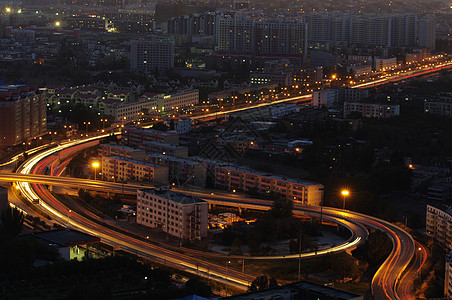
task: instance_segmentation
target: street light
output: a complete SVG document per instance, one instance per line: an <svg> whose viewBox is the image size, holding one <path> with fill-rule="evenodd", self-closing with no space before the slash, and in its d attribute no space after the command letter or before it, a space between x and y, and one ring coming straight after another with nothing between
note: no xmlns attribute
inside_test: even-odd
<svg viewBox="0 0 452 300"><path fill-rule="evenodd" d="M97 180L97 168L99 167L99 163L98 162L94 162L93 161L92 166L94 169L95 180Z"/></svg>
<svg viewBox="0 0 452 300"><path fill-rule="evenodd" d="M346 189L345 189L341 191L341 194L343 198L343 208L345 211L345 206L346 198L350 195L350 191Z"/></svg>

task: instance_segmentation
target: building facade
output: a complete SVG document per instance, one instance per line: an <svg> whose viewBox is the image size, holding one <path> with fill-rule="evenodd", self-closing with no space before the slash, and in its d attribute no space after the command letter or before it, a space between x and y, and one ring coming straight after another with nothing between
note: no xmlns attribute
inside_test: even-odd
<svg viewBox="0 0 452 300"><path fill-rule="evenodd" d="M442 205L431 205L427 204L426 223L426 234L436 240L441 246L449 251L452 250L452 208L448 206Z"/></svg>
<svg viewBox="0 0 452 300"><path fill-rule="evenodd" d="M45 91L39 90L36 87L20 85L13 85L11 86L0 86L0 146L12 146L27 142L35 138L45 135L47 132L47 108Z"/></svg>
<svg viewBox="0 0 452 300"><path fill-rule="evenodd" d="M141 40L137 41L132 41L131 45L130 56L131 69L141 71L145 73L152 73L156 71L156 69L170 69L174 68L174 43L170 41L162 40L158 40L155 38L148 41Z"/></svg>
<svg viewBox="0 0 452 300"><path fill-rule="evenodd" d="M353 102L349 101L344 101L344 106L343 115L346 119L352 112L356 112L360 114L364 117L383 118L388 118L398 116L400 115L400 105L388 105L376 103Z"/></svg>
<svg viewBox="0 0 452 300"><path fill-rule="evenodd" d="M169 112L188 107L193 106L199 103L199 90L195 89L186 90L180 91L170 94L163 95L159 95L156 97L157 103L157 108L159 112Z"/></svg>
<svg viewBox="0 0 452 300"><path fill-rule="evenodd" d="M168 167L144 162L124 157L116 156L108 156L106 157L102 157L102 175L106 180L118 182L139 181L157 184L167 184L169 171Z"/></svg>
<svg viewBox="0 0 452 300"><path fill-rule="evenodd" d="M155 141L169 144L178 145L179 143L179 137L176 132L172 131L160 131L152 129L148 129L134 126L128 126L123 129L121 134L122 136L122 143L129 146L139 147L143 145L146 141Z"/></svg>
<svg viewBox="0 0 452 300"><path fill-rule="evenodd" d="M142 148L144 148L147 153L157 153L176 157L187 158L188 156L188 147L176 145L165 143L153 141L148 141L143 143Z"/></svg>
<svg viewBox="0 0 452 300"><path fill-rule="evenodd" d="M167 190L147 189L137 191L137 223L146 226L154 228L159 228L168 234L182 239L195 240L199 240L207 236L208 214L208 203L200 199L171 191Z"/></svg>
<svg viewBox="0 0 452 300"><path fill-rule="evenodd" d="M147 153L147 159L150 163L167 166L169 167L169 175L170 183L174 183L178 185L185 185L185 184L203 187L206 185L206 180L207 168L206 164L189 159L154 153Z"/></svg>
<svg viewBox="0 0 452 300"><path fill-rule="evenodd" d="M119 156L128 158L136 160L144 161L145 157L145 151L142 149L138 149L126 146L114 144L100 144L99 147L99 154L101 157L108 156Z"/></svg>
<svg viewBox="0 0 452 300"><path fill-rule="evenodd" d="M215 166L215 182L216 186L228 189L229 191L236 190L249 191L254 190L259 193L265 194L274 193L282 197L307 205L320 205L323 200L323 185L317 183L293 179L260 172L253 170L231 166Z"/></svg>

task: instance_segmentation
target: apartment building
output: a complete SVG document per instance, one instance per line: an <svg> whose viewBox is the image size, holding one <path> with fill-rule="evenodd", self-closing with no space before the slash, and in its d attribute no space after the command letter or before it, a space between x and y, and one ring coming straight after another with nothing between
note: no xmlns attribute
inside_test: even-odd
<svg viewBox="0 0 452 300"><path fill-rule="evenodd" d="M446 255L445 266L445 274L444 293L445 299L449 300L452 299L452 252L450 252Z"/></svg>
<svg viewBox="0 0 452 300"><path fill-rule="evenodd" d="M231 191L235 189L245 191L255 190L258 192L263 194L274 193L291 200L307 205L320 205L323 200L323 185L317 183L288 178L244 168L232 166L215 166L215 183L217 187L225 188Z"/></svg>
<svg viewBox="0 0 452 300"><path fill-rule="evenodd" d="M143 143L142 148L148 153L152 152L153 153L157 153L176 157L187 158L188 156L188 147L182 146L153 141L148 141Z"/></svg>
<svg viewBox="0 0 452 300"><path fill-rule="evenodd" d="M19 85L0 85L0 146L12 146L27 142L31 140L47 133L47 117L46 94L44 90L38 90L35 86Z"/></svg>
<svg viewBox="0 0 452 300"><path fill-rule="evenodd" d="M105 106L101 111L105 114L113 117L114 122L126 120L125 121L137 120L143 116L144 112L155 111L156 107L157 107L157 103L155 99L151 99L150 101L147 100L135 102L117 102L109 103L109 101L104 100Z"/></svg>
<svg viewBox="0 0 452 300"><path fill-rule="evenodd" d="M108 156L119 156L128 158L136 160L144 161L145 159L145 150L141 149L138 149L126 146L114 144L100 144L99 147L99 156L103 157Z"/></svg>
<svg viewBox="0 0 452 300"><path fill-rule="evenodd" d="M172 118L165 118L164 121L165 125L167 125L172 131L171 127L171 123L175 124L174 125L174 129L179 135L188 133L191 129L192 121L189 117L184 119L174 117Z"/></svg>
<svg viewBox="0 0 452 300"><path fill-rule="evenodd" d="M300 55L306 57L307 45L307 27L305 23L297 21L290 22L282 21L276 21L259 18L254 19L247 16L232 13L218 16L218 50L222 51L244 53L253 53L257 55Z"/></svg>
<svg viewBox="0 0 452 300"><path fill-rule="evenodd" d="M427 204L426 223L426 234L431 237L435 239L440 245L449 251L452 250L452 208L448 206L444 205L433 205Z"/></svg>
<svg viewBox="0 0 452 300"><path fill-rule="evenodd" d="M161 131L133 126L126 126L122 131L122 143L129 146L138 147L142 146L145 142L150 141L155 141L169 144L178 145L179 143L179 136L173 131Z"/></svg>
<svg viewBox="0 0 452 300"><path fill-rule="evenodd" d="M439 115L451 118L452 116L452 95L447 95L449 96L444 95L444 96L425 101L424 104L424 112L427 113Z"/></svg>
<svg viewBox="0 0 452 300"><path fill-rule="evenodd" d="M170 182L180 185L188 184L203 187L206 185L206 178L207 168L206 164L196 161L190 159L177 157L154 153L147 153L147 159L150 163L167 166L169 167L169 174Z"/></svg>
<svg viewBox="0 0 452 300"><path fill-rule="evenodd" d="M174 43L167 40L158 40L155 36L150 40L146 40L132 41L131 45L130 56L131 69L141 71L145 73L153 73L157 69L167 69L174 68Z"/></svg>
<svg viewBox="0 0 452 300"><path fill-rule="evenodd" d="M388 118L398 116L400 115L400 105L388 105L376 103L368 103L358 102L344 101L344 108L343 115L346 119L352 112L356 112L360 113L363 117L384 118Z"/></svg>
<svg viewBox="0 0 452 300"><path fill-rule="evenodd" d="M163 112L173 111L184 108L188 107L193 106L199 103L199 90L195 89L191 89L185 90L175 92L175 93L163 95L158 95L156 98L158 111Z"/></svg>
<svg viewBox="0 0 452 300"><path fill-rule="evenodd" d="M189 196L169 190L147 189L137 190L137 223L146 226L153 228L159 228L168 234L182 239L197 240L207 236L208 214L208 203L195 197Z"/></svg>
<svg viewBox="0 0 452 300"><path fill-rule="evenodd" d="M113 155L113 156L102 157L102 177L110 181L122 182L133 181L140 181L155 184L167 184L169 171L168 167L149 163L128 158Z"/></svg>

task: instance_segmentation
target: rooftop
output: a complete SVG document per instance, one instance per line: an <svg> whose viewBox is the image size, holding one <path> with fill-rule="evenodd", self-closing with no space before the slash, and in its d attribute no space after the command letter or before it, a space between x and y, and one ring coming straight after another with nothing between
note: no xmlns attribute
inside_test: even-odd
<svg viewBox="0 0 452 300"><path fill-rule="evenodd" d="M184 146L175 145L161 142L155 141L147 141L143 143L145 145L151 145L156 146L163 147L167 149L177 149L188 148Z"/></svg>
<svg viewBox="0 0 452 300"><path fill-rule="evenodd" d="M119 156L112 155L114 156L108 156L108 158L109 158L126 162L137 164L144 166L146 166L154 168L162 168L166 166L164 166L158 165L141 161L128 158Z"/></svg>
<svg viewBox="0 0 452 300"><path fill-rule="evenodd" d="M54 230L35 233L32 235L35 237L53 244L56 244L60 246L70 246L100 242L100 238L74 230L70 229L64 229L62 230Z"/></svg>
<svg viewBox="0 0 452 300"><path fill-rule="evenodd" d="M319 183L312 182L293 178L290 178L269 173L266 173L259 171L243 167L229 165L225 165L223 166L219 166L219 167L237 171L244 172L264 177L272 178L277 180L289 182L299 184L306 186L312 186L319 185Z"/></svg>
<svg viewBox="0 0 452 300"><path fill-rule="evenodd" d="M157 195L160 197L183 204L189 204L200 203L205 202L205 201L195 197L186 195L181 193L168 190L146 189L142 189L141 191L145 193Z"/></svg>
<svg viewBox="0 0 452 300"><path fill-rule="evenodd" d="M145 151L141 149L138 149L127 146L115 144L102 144L99 146L103 147L101 146L105 147L109 147L119 149L131 151Z"/></svg>
<svg viewBox="0 0 452 300"><path fill-rule="evenodd" d="M190 159L185 158L181 158L172 156L155 153L148 153L147 155L148 157L159 158L163 160L167 160L173 162L177 162L182 164L191 165L198 165L201 163Z"/></svg>

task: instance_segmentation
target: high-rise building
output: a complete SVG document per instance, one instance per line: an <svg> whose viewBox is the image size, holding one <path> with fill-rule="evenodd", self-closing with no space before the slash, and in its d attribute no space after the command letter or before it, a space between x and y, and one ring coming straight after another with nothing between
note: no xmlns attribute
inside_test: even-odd
<svg viewBox="0 0 452 300"><path fill-rule="evenodd" d="M150 40L140 40L132 41L131 46L130 55L131 69L138 70L147 73L155 72L156 69L169 69L174 67L174 43L168 40L158 40L155 36Z"/></svg>
<svg viewBox="0 0 452 300"><path fill-rule="evenodd" d="M32 86L18 85L2 85L0 88L0 146L14 146L31 140L47 133L47 116L46 95L44 91Z"/></svg>
<svg viewBox="0 0 452 300"><path fill-rule="evenodd" d="M232 52L247 53L251 54L254 49L255 42L254 37L255 23L252 19L242 16L227 14L219 17L218 20L218 50L223 51Z"/></svg>
<svg viewBox="0 0 452 300"><path fill-rule="evenodd" d="M392 16L391 25L392 41L391 46L396 47L412 47L417 45L417 16L413 14L397 14Z"/></svg>
<svg viewBox="0 0 452 300"><path fill-rule="evenodd" d="M242 54L259 55L274 56L272 55L285 56L299 56L305 58L307 47L307 28L306 24L300 21L273 21L262 19L256 20L246 16L226 14L218 17L218 50L228 52L236 52Z"/></svg>
<svg viewBox="0 0 452 300"><path fill-rule="evenodd" d="M217 33L217 27L216 18L221 13L217 12L207 12L199 14L187 15L172 18L167 21L167 32L170 34L182 35L195 36L215 36Z"/></svg>
<svg viewBox="0 0 452 300"><path fill-rule="evenodd" d="M348 12L321 12L319 13L308 13L303 16L303 20L308 26L308 42L313 46L319 43L338 43L351 45L368 46L391 47L411 47L420 46L430 49L434 48L435 30L435 20L433 16L426 16L418 20L417 16L413 14L352 14Z"/></svg>
<svg viewBox="0 0 452 300"><path fill-rule="evenodd" d="M418 46L431 50L435 50L436 36L436 20L434 15L428 15L419 19L418 26Z"/></svg>

